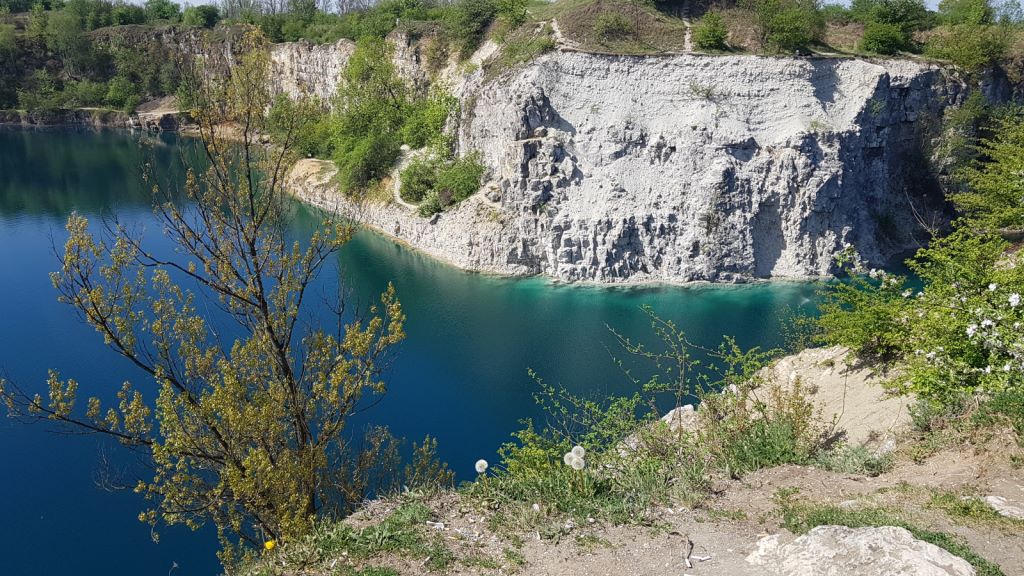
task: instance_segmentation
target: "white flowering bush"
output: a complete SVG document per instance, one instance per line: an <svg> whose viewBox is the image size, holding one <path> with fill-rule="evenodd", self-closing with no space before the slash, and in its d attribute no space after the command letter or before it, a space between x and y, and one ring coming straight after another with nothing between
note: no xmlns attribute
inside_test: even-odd
<svg viewBox="0 0 1024 576"><path fill-rule="evenodd" d="M826 342L849 346L861 355L899 363L900 367L892 382L897 389L942 402L967 394L991 395L1020 384L1024 373L1024 307L1021 300L1024 289L1024 271L1011 263L1008 243L993 235L979 235L966 228L962 228L921 252L908 264L918 276L916 280L875 270L867 271L854 267L852 272L861 274L849 282L829 287L820 321Z"/></svg>

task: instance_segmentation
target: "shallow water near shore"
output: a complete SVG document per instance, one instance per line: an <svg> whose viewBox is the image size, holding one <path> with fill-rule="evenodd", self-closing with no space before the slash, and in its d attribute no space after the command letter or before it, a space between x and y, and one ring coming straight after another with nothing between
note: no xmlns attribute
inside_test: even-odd
<svg viewBox="0 0 1024 576"><path fill-rule="evenodd" d="M526 372L531 368L548 382L561 384L576 392L600 397L629 390L629 383L613 364L612 355L621 356L607 326L633 337L650 339L641 304L678 323L699 345L716 346L724 335L734 335L741 346L781 347L780 322L788 313L812 309L815 285L798 283L681 287L665 286L608 288L557 284L540 278L506 279L463 272L365 230L338 254L341 285L349 295L349 306L365 310L392 281L408 316L406 340L388 373L389 394L354 430L371 423L389 424L396 435L418 440L428 433L438 439L440 453L462 479L472 478L475 459L496 460L495 452L523 418L539 416L531 395L536 386ZM144 230L145 240L161 249L170 249L151 213L149 191L140 183L140 164L150 158L168 181L180 181L179 155L194 149L195 141L112 132L0 129L0 263L4 270L0 287L0 374L30 390L44 392L48 368L79 380L83 395L102 388L108 394L129 378L145 391L148 381L102 344L98 334L78 320L71 309L58 303L47 274L57 267L52 246L64 243L63 222L73 209L97 222L103 214ZM108 441L92 437L57 435L38 425L27 426L2 417L0 427L0 574L123 575L169 573L194 576L219 573L212 530L163 529L159 545L152 541L148 528L135 519L143 503L128 491L110 494L101 484L128 484L145 473L135 458ZM315 225L318 214L298 204L292 232L299 238ZM313 293L328 293L340 280L333 270L324 274ZM310 320L329 320L326 305L316 301L308 311Z"/></svg>

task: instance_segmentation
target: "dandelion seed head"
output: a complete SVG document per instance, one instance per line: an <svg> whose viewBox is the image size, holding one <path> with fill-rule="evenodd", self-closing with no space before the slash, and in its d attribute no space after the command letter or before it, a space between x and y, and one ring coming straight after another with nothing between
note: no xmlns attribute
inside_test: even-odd
<svg viewBox="0 0 1024 576"><path fill-rule="evenodd" d="M484 474L489 466L488 462L483 459L479 459L475 464L475 469L478 474Z"/></svg>
<svg viewBox="0 0 1024 576"><path fill-rule="evenodd" d="M572 448L571 453L578 458L584 458L586 453L584 447L577 445Z"/></svg>

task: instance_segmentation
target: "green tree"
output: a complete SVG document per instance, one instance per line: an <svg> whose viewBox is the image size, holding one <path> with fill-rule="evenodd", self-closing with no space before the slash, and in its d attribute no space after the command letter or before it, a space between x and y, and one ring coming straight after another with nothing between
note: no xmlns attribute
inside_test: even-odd
<svg viewBox="0 0 1024 576"><path fill-rule="evenodd" d="M41 39L45 38L48 21L48 15L42 3L37 3L32 6L26 31L27 36L34 39Z"/></svg>
<svg viewBox="0 0 1024 576"><path fill-rule="evenodd" d="M211 5L199 5L197 6L190 6L184 10L182 21L184 25L193 26L208 28L212 28L220 21L220 13L218 7Z"/></svg>
<svg viewBox="0 0 1024 576"><path fill-rule="evenodd" d="M718 12L707 12L693 29L693 43L698 49L705 50L723 50L727 49L726 41L728 34L723 18Z"/></svg>
<svg viewBox="0 0 1024 576"><path fill-rule="evenodd" d="M497 14L498 9L494 0L455 0L444 14L443 24L446 37L453 43L460 56L464 58L472 54L480 44L487 28Z"/></svg>
<svg viewBox="0 0 1024 576"><path fill-rule="evenodd" d="M947 24L954 24L984 25L994 23L994 11L988 0L942 0L938 6L938 12L943 22Z"/></svg>
<svg viewBox="0 0 1024 576"><path fill-rule="evenodd" d="M166 21L177 22L180 18L181 14L179 5L169 0L146 0L144 7L146 17L149 22Z"/></svg>
<svg viewBox="0 0 1024 576"><path fill-rule="evenodd" d="M407 87L397 74L391 59L391 46L382 38L364 37L358 43L345 69L338 96L338 109L342 111L337 120L336 132L337 150L335 158L338 164L340 182L347 192L359 191L389 172L400 150L402 130L405 123L409 100Z"/></svg>
<svg viewBox="0 0 1024 576"><path fill-rule="evenodd" d="M6 58L11 56L17 49L17 45L14 25L8 24L0 24L0 55Z"/></svg>
<svg viewBox="0 0 1024 576"><path fill-rule="evenodd" d="M969 187L954 195L953 199L958 208L965 214L973 226L990 232L1016 234L1024 233L1024 157L1024 118L1018 115L1013 115L1000 121L994 138L983 141L981 146L982 160L963 173Z"/></svg>
<svg viewBox="0 0 1024 576"><path fill-rule="evenodd" d="M335 253L353 234L350 225L327 219L303 243L285 238L286 222L291 212L283 185L296 125L285 128L283 139L272 149L259 144L258 134L266 128L263 112L269 104L267 46L251 35L239 42L240 60L231 66L216 49L186 76L187 103L197 121L208 166L190 166L184 185L188 203L170 201L170 191L156 185L157 215L177 249L166 255L151 253L137 236L114 224L104 236L93 235L84 216L72 215L67 222L68 237L52 280L62 299L102 335L105 344L152 378L149 388L125 383L109 408L96 398L79 399L79 383L52 373L48 398L26 394L8 382L1 395L13 415L48 420L75 430L107 435L144 454L154 473L135 487L152 506L139 517L150 524L216 525L225 547L223 561L232 561L232 541L259 544L266 539L293 539L307 532L318 515L344 515L371 491L388 489L371 481L380 464L388 464L384 478L393 478L394 441L379 429L360 447L347 436L349 416L371 405L387 388L380 374L393 347L404 338L404 313L390 285L365 317L344 321L339 306L336 326L306 323L310 282L336 258ZM214 303L230 320L237 336L226 339L201 303ZM237 123L239 142L226 142L217 129L225 122ZM451 479L443 467L433 476Z"/></svg>
<svg viewBox="0 0 1024 576"><path fill-rule="evenodd" d="M909 43L907 35L898 25L881 22L873 21L865 25L864 32L860 45L862 50L876 54L889 55L908 49Z"/></svg>
<svg viewBox="0 0 1024 576"><path fill-rule="evenodd" d="M824 29L824 20L817 6L816 0L745 0L743 4L755 13L762 44L778 51L787 52L806 49L810 44L820 38Z"/></svg>

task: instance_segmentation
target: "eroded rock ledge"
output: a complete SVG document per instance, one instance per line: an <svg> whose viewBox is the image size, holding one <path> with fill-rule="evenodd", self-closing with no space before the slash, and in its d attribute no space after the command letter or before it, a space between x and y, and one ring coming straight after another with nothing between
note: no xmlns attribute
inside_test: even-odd
<svg viewBox="0 0 1024 576"><path fill-rule="evenodd" d="M298 195L356 218L427 253L467 269L514 275L543 274L562 281L631 282L744 281L765 278L815 278L833 272L835 254L851 245L876 266L917 245L920 219L938 218L941 202L926 180L920 127L963 98L965 86L938 67L917 62L720 56L623 57L556 51L485 83L480 71L456 79L452 89L463 101L459 132L460 154L479 151L491 177L479 194L430 221L399 205L359 205L345 198L321 178L293 179ZM342 41L334 46L275 46L276 87L291 94L303 89L329 96L352 46ZM416 51L403 44L396 56L404 75L420 80Z"/></svg>

